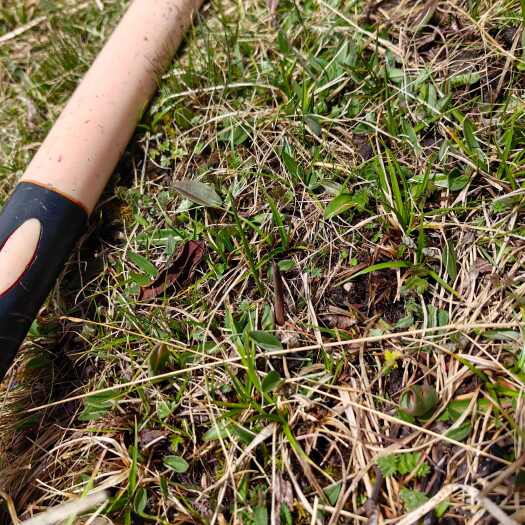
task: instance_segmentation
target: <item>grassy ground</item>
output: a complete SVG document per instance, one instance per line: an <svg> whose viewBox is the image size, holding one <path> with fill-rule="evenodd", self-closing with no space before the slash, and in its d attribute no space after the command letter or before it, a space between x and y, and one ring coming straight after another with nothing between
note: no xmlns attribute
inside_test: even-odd
<svg viewBox="0 0 525 525"><path fill-rule="evenodd" d="M215 0L206 5L131 144L91 222L91 227L34 326L25 349L2 387L0 493L23 519L98 487L111 489L111 499L89 523L237 523L262 525L268 523L524 523L525 331L525 195L524 2L501 0L414 1L308 0L303 2ZM36 21L30 29L0 41L0 195L5 198L127 4L124 0L33 2L0 2L0 35ZM206 249L201 263L183 265L185 279L154 297L147 285L175 260L178 272L189 247Z"/></svg>

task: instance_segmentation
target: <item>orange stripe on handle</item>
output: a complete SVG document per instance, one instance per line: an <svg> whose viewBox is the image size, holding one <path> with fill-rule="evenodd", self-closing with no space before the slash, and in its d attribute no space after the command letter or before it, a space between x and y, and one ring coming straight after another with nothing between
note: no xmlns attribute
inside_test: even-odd
<svg viewBox="0 0 525 525"><path fill-rule="evenodd" d="M15 191L0 214L0 344L0 379L4 376L34 319L54 284L108 181L157 85L158 78L170 61L202 0L134 0L112 36L80 84L27 169Z"/></svg>
<svg viewBox="0 0 525 525"><path fill-rule="evenodd" d="M4 270L0 274L0 296L4 295L10 290L19 282L30 267L35 258L42 230L41 222L37 219L29 219L13 232L0 251L0 268Z"/></svg>

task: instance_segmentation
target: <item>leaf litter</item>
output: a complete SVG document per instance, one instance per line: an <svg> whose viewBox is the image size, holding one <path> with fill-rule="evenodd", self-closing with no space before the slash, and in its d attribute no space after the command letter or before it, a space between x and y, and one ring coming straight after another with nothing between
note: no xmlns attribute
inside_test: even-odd
<svg viewBox="0 0 525 525"><path fill-rule="evenodd" d="M205 252L205 243L202 241L196 241L192 240L184 244L169 267L161 271L156 279L149 285L141 288L139 295L139 300L144 301L149 301L162 295L172 287L177 290L181 289L184 286L194 277L194 272L196 268L203 259Z"/></svg>

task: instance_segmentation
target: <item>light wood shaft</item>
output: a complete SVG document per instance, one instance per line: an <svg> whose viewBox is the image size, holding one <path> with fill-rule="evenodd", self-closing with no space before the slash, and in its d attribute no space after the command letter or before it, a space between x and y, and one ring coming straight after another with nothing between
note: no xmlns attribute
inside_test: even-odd
<svg viewBox="0 0 525 525"><path fill-rule="evenodd" d="M180 43L193 15L202 4L202 0L134 0L124 17L82 81L20 180L34 183L56 191L84 207L88 213L92 212L118 161L122 155L135 129L139 119L156 89L159 76L166 68Z"/></svg>

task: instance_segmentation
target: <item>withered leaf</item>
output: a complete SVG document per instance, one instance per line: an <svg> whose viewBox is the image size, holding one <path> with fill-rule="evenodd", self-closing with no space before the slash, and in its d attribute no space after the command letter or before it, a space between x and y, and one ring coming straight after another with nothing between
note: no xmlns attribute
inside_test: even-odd
<svg viewBox="0 0 525 525"><path fill-rule="evenodd" d="M193 276L194 271L196 267L201 261L205 252L205 243L201 241L196 241L192 240L185 243L173 262L170 267L160 272L159 276L149 285L140 289L139 300L146 301L153 299L163 294L172 286L179 289L186 285Z"/></svg>
<svg viewBox="0 0 525 525"><path fill-rule="evenodd" d="M281 273L278 264L274 261L272 264L272 269L274 289L274 312L275 322L278 326L282 326L285 324L286 316L285 310L284 289L283 281Z"/></svg>
<svg viewBox="0 0 525 525"><path fill-rule="evenodd" d="M480 274L483 274L492 273L493 269L494 269L492 265L490 263L483 259L478 257L475 261L474 266L474 271Z"/></svg>
<svg viewBox="0 0 525 525"><path fill-rule="evenodd" d="M167 432L159 430L153 429L147 429L147 428L140 431L138 436L139 438L139 442L142 448L148 447L151 443L160 441L167 438Z"/></svg>
<svg viewBox="0 0 525 525"><path fill-rule="evenodd" d="M213 185L200 182L189 179L182 179L180 180L176 180L173 184L174 189L183 196L195 203L208 207L221 207L223 203L221 198L217 193Z"/></svg>

